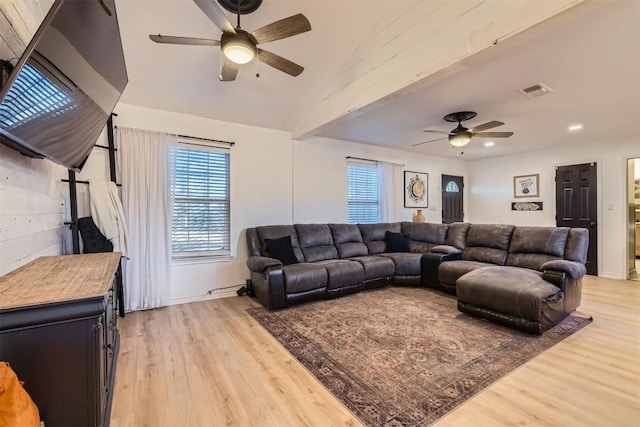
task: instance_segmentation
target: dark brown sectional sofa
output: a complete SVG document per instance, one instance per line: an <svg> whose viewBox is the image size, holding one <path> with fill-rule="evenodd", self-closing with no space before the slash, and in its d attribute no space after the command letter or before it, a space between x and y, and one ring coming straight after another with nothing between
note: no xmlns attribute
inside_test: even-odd
<svg viewBox="0 0 640 427"><path fill-rule="evenodd" d="M370 224L305 224L264 226L246 229L249 256L247 263L251 275L252 291L261 303L272 310L319 299L337 297L364 290L390 285L423 286L457 294L459 310L533 333L540 333L556 324L577 308L580 302L588 242L588 230L550 227L520 227L498 224L442 224L401 222ZM288 257L279 253L283 245L290 252ZM274 258L270 252L278 252Z"/></svg>

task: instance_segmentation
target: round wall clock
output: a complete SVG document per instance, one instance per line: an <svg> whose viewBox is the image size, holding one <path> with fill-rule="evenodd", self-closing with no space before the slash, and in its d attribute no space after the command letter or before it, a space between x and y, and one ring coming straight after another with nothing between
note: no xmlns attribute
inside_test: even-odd
<svg viewBox="0 0 640 427"><path fill-rule="evenodd" d="M411 177L409 184L407 187L407 189L409 196L414 202L418 202L424 200L425 188L425 183L418 175L414 175L416 176Z"/></svg>

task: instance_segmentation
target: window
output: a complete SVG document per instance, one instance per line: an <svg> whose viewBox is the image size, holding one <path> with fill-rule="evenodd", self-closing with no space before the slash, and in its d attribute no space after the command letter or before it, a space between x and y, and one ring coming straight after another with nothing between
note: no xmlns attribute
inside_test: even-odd
<svg viewBox="0 0 640 427"><path fill-rule="evenodd" d="M172 246L174 257L207 256L228 256L230 252L230 192L229 187L230 155L228 150L200 145L192 145L185 143L180 143L171 150L173 170L171 186L174 198L172 225Z"/></svg>
<svg viewBox="0 0 640 427"><path fill-rule="evenodd" d="M348 185L348 223L379 223L380 207L378 185L378 171L377 166L374 162L369 163L349 161L347 165Z"/></svg>
<svg viewBox="0 0 640 427"><path fill-rule="evenodd" d="M450 181L446 184L445 191L448 192L459 192L459 188L455 181Z"/></svg>

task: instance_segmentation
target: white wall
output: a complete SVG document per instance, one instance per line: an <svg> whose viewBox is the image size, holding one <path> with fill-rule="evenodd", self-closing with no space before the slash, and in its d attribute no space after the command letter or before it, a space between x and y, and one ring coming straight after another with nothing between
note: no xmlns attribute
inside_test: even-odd
<svg viewBox="0 0 640 427"><path fill-rule="evenodd" d="M66 185L60 181L65 175L65 169L48 160L32 159L22 155L16 151L0 144L0 276L19 267L40 256L49 255L58 255L62 253L63 217L64 205L63 192Z"/></svg>
<svg viewBox="0 0 640 427"><path fill-rule="evenodd" d="M462 161L447 159L398 150L333 139L316 137L301 141L294 141L293 169L294 183L294 223L321 223L330 222L343 223L347 222L347 156L404 164L404 170L428 173L429 201L429 209L422 209L427 222L441 222L441 175L445 174L465 176L465 165ZM404 208L402 201L397 208L396 219L410 221L416 210L412 208Z"/></svg>
<svg viewBox="0 0 640 427"><path fill-rule="evenodd" d="M64 199L63 193L67 185L60 182L66 173L65 169L48 160L30 159L0 144L0 276L17 268L40 256L47 255L58 255L64 252L62 247ZM0 12L10 25L3 25L0 31L0 58L6 59L20 56L51 4L47 1L28 2L11 0L3 0L0 4Z"/></svg>
<svg viewBox="0 0 640 427"><path fill-rule="evenodd" d="M555 226L555 180L555 166L593 162L597 162L598 186L598 234L599 274L604 277L617 278L626 278L626 259L627 235L626 180L627 158L640 156L640 141L636 139L605 141L589 144L575 145L469 162L468 166L469 222L484 223L506 223L518 225L530 225ZM518 201L543 201L543 211L525 212L511 210L511 202L516 200L513 196L513 175L540 174L540 198L518 199Z"/></svg>
<svg viewBox="0 0 640 427"><path fill-rule="evenodd" d="M236 142L235 146L231 148L231 259L217 262L205 261L186 261L174 262L172 270L172 285L171 300L175 303L225 295L234 295L235 289L214 291L210 296L207 292L213 289L242 285L249 275L246 265L247 254L244 229L258 225L292 223L292 142L290 133L281 131L218 121L204 118L123 104L119 104L116 109L118 116L113 119L117 126L138 128Z"/></svg>

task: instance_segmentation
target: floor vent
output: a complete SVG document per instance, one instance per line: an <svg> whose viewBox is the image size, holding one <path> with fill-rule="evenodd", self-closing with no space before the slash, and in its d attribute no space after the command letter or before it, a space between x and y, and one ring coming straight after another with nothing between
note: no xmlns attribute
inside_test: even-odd
<svg viewBox="0 0 640 427"><path fill-rule="evenodd" d="M519 91L520 92L529 97L539 97L544 95L550 92L554 91L543 83L538 83L538 84L525 88Z"/></svg>

